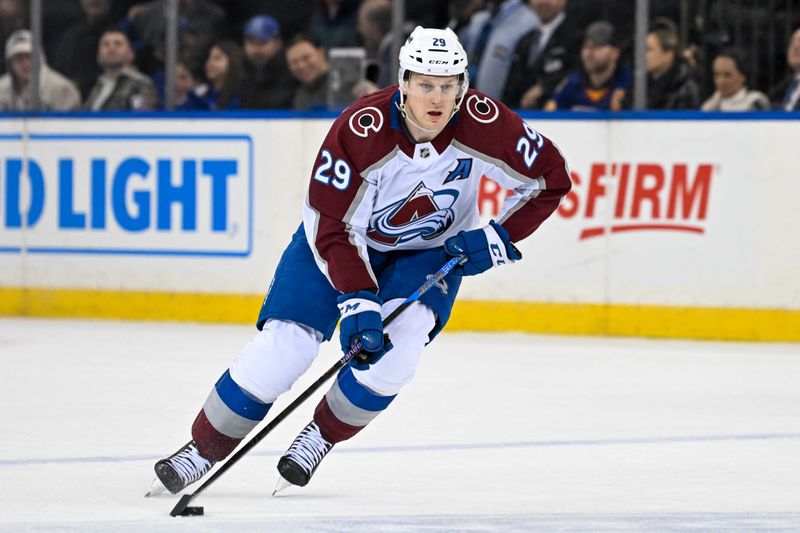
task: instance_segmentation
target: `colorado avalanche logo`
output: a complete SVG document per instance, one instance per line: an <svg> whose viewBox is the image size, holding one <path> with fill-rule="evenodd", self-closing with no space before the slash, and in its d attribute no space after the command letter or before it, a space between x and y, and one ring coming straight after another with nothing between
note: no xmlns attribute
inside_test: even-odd
<svg viewBox="0 0 800 533"><path fill-rule="evenodd" d="M350 117L349 126L352 132L361 137L366 138L369 134L369 130L377 132L381 129L383 123L383 116L377 107L367 107L356 112Z"/></svg>
<svg viewBox="0 0 800 533"><path fill-rule="evenodd" d="M445 232L452 224L454 220L454 214L452 207L459 194L457 190L446 190L435 192L426 187L424 183L420 182L409 196L382 209L373 214L367 236L376 242L389 246L395 246L419 238L426 240L431 240Z"/></svg>
<svg viewBox="0 0 800 533"><path fill-rule="evenodd" d="M477 121L483 123L490 123L496 120L499 115L499 109L495 103L488 97L481 97L473 93L467 100L466 105L467 112Z"/></svg>

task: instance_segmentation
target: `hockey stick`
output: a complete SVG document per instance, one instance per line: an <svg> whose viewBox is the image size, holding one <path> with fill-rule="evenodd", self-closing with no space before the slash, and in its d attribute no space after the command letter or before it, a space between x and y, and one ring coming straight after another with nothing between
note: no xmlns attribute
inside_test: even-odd
<svg viewBox="0 0 800 533"><path fill-rule="evenodd" d="M302 393L246 443L203 483L192 493L183 496L169 514L174 517L200 513L192 512L192 508L188 508L190 503L272 431L275 427L344 366L357 354L361 351L362 346L360 342L352 347L349 351ZM389 315L383 321L384 328L392 322L410 305L441 280L457 265L467 260L465 256L452 258L433 275L428 275L426 282L403 302ZM196 508L201 512L201 508Z"/></svg>

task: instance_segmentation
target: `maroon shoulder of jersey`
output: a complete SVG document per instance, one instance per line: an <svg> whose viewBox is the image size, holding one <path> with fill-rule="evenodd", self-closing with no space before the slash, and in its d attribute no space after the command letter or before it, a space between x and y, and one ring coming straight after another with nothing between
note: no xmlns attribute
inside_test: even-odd
<svg viewBox="0 0 800 533"><path fill-rule="evenodd" d="M397 131L391 128L391 106L396 87L389 87L361 99L343 111L334 122L320 148L310 180L308 199L309 206L317 215L317 226L314 230L314 246L318 254L328 264L328 273L334 286L343 293L376 288L369 268L352 242L350 232L354 230L349 222L355 207L361 199L368 185L362 177L367 169L382 159L397 146Z"/></svg>
<svg viewBox="0 0 800 533"><path fill-rule="evenodd" d="M392 99L398 87L388 87L360 99L343 111L335 121L322 147L331 150L343 150L342 156L347 158L354 171L360 174L395 148L398 142L397 136L399 132L391 128L392 106Z"/></svg>
<svg viewBox="0 0 800 533"><path fill-rule="evenodd" d="M494 163L522 184L529 180L539 180L542 190L501 222L514 242L525 238L536 230L542 222L552 214L562 197L568 193L571 187L571 181L564 158L552 141L535 130L516 113L503 104L477 91L469 90L462 103L454 137L454 141L483 159Z"/></svg>

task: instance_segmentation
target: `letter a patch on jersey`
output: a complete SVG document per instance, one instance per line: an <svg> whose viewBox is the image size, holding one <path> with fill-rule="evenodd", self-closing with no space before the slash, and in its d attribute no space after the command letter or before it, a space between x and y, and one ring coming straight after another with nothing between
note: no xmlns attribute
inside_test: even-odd
<svg viewBox="0 0 800 533"><path fill-rule="evenodd" d="M457 165L455 169L450 172L446 178L443 183L445 184L456 180L463 179L467 179L471 173L472 165L472 158L458 158L457 161Z"/></svg>

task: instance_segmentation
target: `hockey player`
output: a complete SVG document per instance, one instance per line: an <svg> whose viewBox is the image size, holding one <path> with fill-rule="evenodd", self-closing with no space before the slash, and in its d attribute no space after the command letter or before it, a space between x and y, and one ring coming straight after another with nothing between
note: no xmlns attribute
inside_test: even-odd
<svg viewBox="0 0 800 533"><path fill-rule="evenodd" d="M502 104L468 88L467 56L453 31L417 27L400 51L399 84L362 98L337 117L320 149L310 181L302 223L283 254L257 320L258 331L216 383L192 427L192 440L175 454L155 464L156 477L174 494L203 477L217 461L223 460L266 415L272 405L311 365L321 342L331 339L338 321L340 346L345 352L360 339L365 353L344 367L317 407L313 417L277 463L285 484L305 486L322 460L335 444L352 437L389 406L404 385L411 381L425 345L433 340L447 322L463 276L475 275L522 258L513 243L530 235L554 211L571 186L566 163L556 147ZM512 190L497 221L478 228L477 191L483 175ZM383 331L382 320L452 256L466 257L466 262L410 306Z"/></svg>

